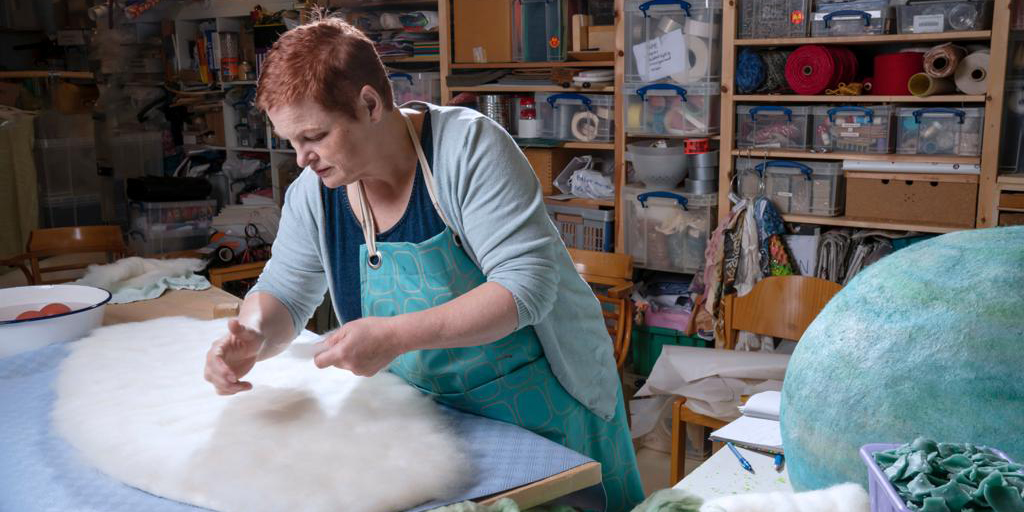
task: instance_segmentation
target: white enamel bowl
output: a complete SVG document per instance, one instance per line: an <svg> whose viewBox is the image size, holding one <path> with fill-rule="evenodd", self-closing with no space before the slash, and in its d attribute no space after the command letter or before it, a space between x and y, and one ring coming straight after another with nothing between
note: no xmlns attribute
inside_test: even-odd
<svg viewBox="0 0 1024 512"><path fill-rule="evenodd" d="M0 289L0 358L40 348L49 344L77 340L101 325L106 304L112 295L106 290L88 286L62 284L52 285L28 286ZM19 320L14 319L27 310L38 310L50 303L62 303L71 308L70 312L43 317Z"/></svg>

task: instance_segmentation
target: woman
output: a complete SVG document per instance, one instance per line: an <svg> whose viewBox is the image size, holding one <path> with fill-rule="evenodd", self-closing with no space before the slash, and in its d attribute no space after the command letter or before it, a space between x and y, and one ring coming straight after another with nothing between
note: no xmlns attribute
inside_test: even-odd
<svg viewBox="0 0 1024 512"><path fill-rule="evenodd" d="M266 58L258 87L257 106L267 112L278 134L291 140L304 171L288 189L273 256L224 337L214 343L208 355L205 376L222 395L251 389L251 383L240 380L258 361L280 353L302 328L328 289L342 326L328 335L315 359L317 368L339 367L367 377L387 368L440 402L476 414L519 425L601 462L609 510L628 510L643 497L607 332L598 302L577 272L546 212L536 178L514 141L496 124L472 110L425 105L425 113L394 107L387 75L371 43L362 33L338 19L325 19L284 33Z"/></svg>

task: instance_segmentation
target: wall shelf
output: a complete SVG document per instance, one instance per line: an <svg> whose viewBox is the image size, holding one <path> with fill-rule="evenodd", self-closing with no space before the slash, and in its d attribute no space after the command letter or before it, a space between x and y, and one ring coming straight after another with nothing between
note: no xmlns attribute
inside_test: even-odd
<svg viewBox="0 0 1024 512"><path fill-rule="evenodd" d="M817 102L828 103L938 103L942 102L981 103L986 101L986 95L965 95L961 94L947 95L938 95L927 97L880 95L862 95L858 96L840 95L808 95L786 94L770 94L766 95L734 95L733 100L739 102L770 102L803 103Z"/></svg>
<svg viewBox="0 0 1024 512"><path fill-rule="evenodd" d="M574 206L590 208L599 207L614 208L616 202L612 199L600 199L578 198L573 198L564 200L560 199L553 199L549 197L545 197L545 203L555 205L559 205Z"/></svg>
<svg viewBox="0 0 1024 512"><path fill-rule="evenodd" d="M937 155L897 154L875 154L840 152L824 153L813 153L808 151L794 150L784 150L760 148L741 148L732 150L731 155L736 156L754 158L787 158L833 160L854 160L888 162L938 163L947 164L980 164L981 158L976 156Z"/></svg>
<svg viewBox="0 0 1024 512"><path fill-rule="evenodd" d="M792 46L810 44L857 45L876 44L941 42L956 41L985 41L991 38L991 31L974 31L916 34L894 34L826 37L782 38L760 39L738 39L734 41L735 46Z"/></svg>
<svg viewBox="0 0 1024 512"><path fill-rule="evenodd" d="M511 69L544 68L579 67L612 67L616 64L612 61L568 61L564 62L516 62L494 63L451 63L451 69Z"/></svg>
<svg viewBox="0 0 1024 512"><path fill-rule="evenodd" d="M501 93L552 92L567 92L592 93L614 93L616 89L612 86L585 88L579 87L573 87L565 88L557 85L543 86L498 85L468 86L450 86L449 90L453 92L486 92Z"/></svg>
<svg viewBox="0 0 1024 512"><path fill-rule="evenodd" d="M561 147L568 149L583 149L606 150L614 150L616 145L612 142L565 142Z"/></svg>
<svg viewBox="0 0 1024 512"><path fill-rule="evenodd" d="M381 59L384 64L407 63L437 63L441 60L438 55L421 55L419 56L397 57L382 57Z"/></svg>
<svg viewBox="0 0 1024 512"><path fill-rule="evenodd" d="M937 224L892 222L880 220L864 219L841 217L827 217L807 215L783 214L783 221L794 223L801 223L842 227L848 227L874 229L881 229L897 231L914 231L930 233L946 233L959 230L972 229L971 227L955 226L946 226Z"/></svg>

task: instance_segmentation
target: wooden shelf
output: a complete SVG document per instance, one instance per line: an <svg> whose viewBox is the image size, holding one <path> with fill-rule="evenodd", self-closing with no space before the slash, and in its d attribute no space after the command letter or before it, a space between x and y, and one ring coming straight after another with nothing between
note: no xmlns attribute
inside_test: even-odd
<svg viewBox="0 0 1024 512"><path fill-rule="evenodd" d="M395 63L439 63L439 55L420 55L422 56L399 57L381 57L382 62L390 64Z"/></svg>
<svg viewBox="0 0 1024 512"><path fill-rule="evenodd" d="M268 153L271 151L266 148L258 148L236 147L232 147L228 150L239 152L251 152L264 153Z"/></svg>
<svg viewBox="0 0 1024 512"><path fill-rule="evenodd" d="M892 222L880 220L850 218L844 217L828 217L808 215L788 214L782 214L784 222L812 224L841 227L847 227L901 231L914 231L932 233L946 233L959 230L972 229L972 227L955 226L946 226L937 224Z"/></svg>
<svg viewBox="0 0 1024 512"><path fill-rule="evenodd" d="M986 101L986 95L965 95L961 94L947 95L937 95L928 97L881 95L861 95L857 96L841 95L809 95L787 94L763 94L759 95L733 95L734 101L804 103L816 102L831 103L933 103L937 102L968 103L982 103Z"/></svg>
<svg viewBox="0 0 1024 512"><path fill-rule="evenodd" d="M731 154L735 156L758 158L766 157L773 158L801 158L825 160L850 160L892 162L939 163L950 164L980 164L980 157L974 156L942 155L892 154L876 154L841 152L819 153L797 150L784 150L760 148L743 148L732 150Z"/></svg>
<svg viewBox="0 0 1024 512"><path fill-rule="evenodd" d="M991 36L991 30L979 31L951 32L919 34L896 34L824 37L782 38L760 39L738 39L734 42L736 46L790 46L810 44L831 44L856 45L898 43L910 43L983 40L988 40Z"/></svg>
<svg viewBox="0 0 1024 512"><path fill-rule="evenodd" d="M549 204L558 205L574 206L591 208L598 207L603 207L614 208L614 199L600 199L574 198L565 200L553 199L549 197L545 197L545 202Z"/></svg>
<svg viewBox="0 0 1024 512"><path fill-rule="evenodd" d="M494 63L451 63L452 69L511 69L534 68L578 67L614 67L614 61L566 61L564 62L516 62Z"/></svg>
<svg viewBox="0 0 1024 512"><path fill-rule="evenodd" d="M270 151L280 153L286 153L295 154L297 150L291 149L273 149Z"/></svg>
<svg viewBox="0 0 1024 512"><path fill-rule="evenodd" d="M241 81L234 81L222 82L221 85L222 87L239 86L256 85L258 81L254 80L243 80Z"/></svg>
<svg viewBox="0 0 1024 512"><path fill-rule="evenodd" d="M565 142L562 146L563 148L572 149L583 149L606 150L614 150L615 146L614 142Z"/></svg>
<svg viewBox="0 0 1024 512"><path fill-rule="evenodd" d="M1013 213L1024 213L1024 208L1020 208L1006 207L998 206L998 210L1002 212Z"/></svg>
<svg viewBox="0 0 1024 512"><path fill-rule="evenodd" d="M556 85L544 86L499 85L484 85L480 86L448 87L451 92L493 92L497 93L506 92L510 93L525 92L569 92L592 93L615 93L615 86L610 86L591 88L573 87L565 88Z"/></svg>
<svg viewBox="0 0 1024 512"><path fill-rule="evenodd" d="M998 178L998 184L1019 185L1024 185L1024 175L999 175Z"/></svg>

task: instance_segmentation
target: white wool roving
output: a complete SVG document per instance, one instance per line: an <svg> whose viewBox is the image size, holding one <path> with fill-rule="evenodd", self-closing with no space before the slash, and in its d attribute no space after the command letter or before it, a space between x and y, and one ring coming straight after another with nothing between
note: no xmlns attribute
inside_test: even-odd
<svg viewBox="0 0 1024 512"><path fill-rule="evenodd" d="M205 354L214 339L226 332L226 320L203 321L179 317L105 327L72 344L69 356L62 362L56 386L57 396L52 416L56 431L73 445L85 460L111 477L155 495L221 511L373 511L400 510L453 494L468 481L472 468L459 443L434 402L391 373L365 378L334 368L318 370L311 360L311 336L297 340L287 352L258 363L246 379L254 384L253 390L228 397L218 395L203 378Z"/></svg>
<svg viewBox="0 0 1024 512"><path fill-rule="evenodd" d="M167 277L186 276L202 270L207 265L203 260L195 258L184 258L163 260L137 257L127 257L106 265L90 265L83 277L76 281L76 284L88 285L104 289L114 293L122 289L146 288Z"/></svg>
<svg viewBox="0 0 1024 512"><path fill-rule="evenodd" d="M860 485L853 483L846 483L821 490L798 493L786 493L780 492L747 494L721 497L708 501L700 508L700 512L870 512L869 496Z"/></svg>

